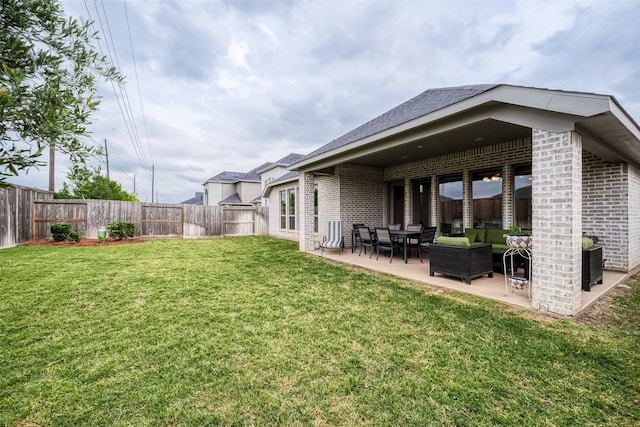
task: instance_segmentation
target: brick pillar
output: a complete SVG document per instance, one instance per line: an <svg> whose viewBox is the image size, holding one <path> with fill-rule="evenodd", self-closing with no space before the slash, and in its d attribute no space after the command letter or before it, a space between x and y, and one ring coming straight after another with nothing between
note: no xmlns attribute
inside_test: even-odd
<svg viewBox="0 0 640 427"><path fill-rule="evenodd" d="M438 179L436 175L431 175L431 190L430 199L430 218L431 226L439 227L439 190Z"/></svg>
<svg viewBox="0 0 640 427"><path fill-rule="evenodd" d="M532 129L532 160L533 182L532 193L533 221L532 306L537 309L565 315L574 315L581 307L581 249L582 215L582 145L581 136L573 131L558 134Z"/></svg>
<svg viewBox="0 0 640 427"><path fill-rule="evenodd" d="M463 228L473 228L473 211L472 188L472 175L470 171L466 170L463 173L463 201L462 199L463 207Z"/></svg>
<svg viewBox="0 0 640 427"><path fill-rule="evenodd" d="M512 225L516 225L514 219L514 209L513 205L514 199L514 190L513 167L512 165L504 165L502 172L502 183L503 197L502 220L503 221L502 228L505 229Z"/></svg>
<svg viewBox="0 0 640 427"><path fill-rule="evenodd" d="M404 226L414 223L413 216L413 200L412 196L413 194L411 182L410 178L405 178L404 181Z"/></svg>
<svg viewBox="0 0 640 427"><path fill-rule="evenodd" d="M314 176L310 173L301 173L299 177L299 189L298 193L299 197L298 206L299 247L301 251L310 251L314 249L314 238L315 234L314 229Z"/></svg>

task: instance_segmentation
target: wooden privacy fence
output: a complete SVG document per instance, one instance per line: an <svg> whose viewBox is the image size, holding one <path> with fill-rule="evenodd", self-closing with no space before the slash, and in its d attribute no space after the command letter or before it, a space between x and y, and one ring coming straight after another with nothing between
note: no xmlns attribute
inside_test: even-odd
<svg viewBox="0 0 640 427"><path fill-rule="evenodd" d="M172 204L155 204L134 202L96 200L53 200L52 193L35 190L14 188L9 190L0 190L0 248L7 247L31 240L52 238L50 228L52 224L69 223L86 238L96 238L100 228L117 221L134 223L136 237L178 237L189 238L223 236L260 235L268 235L268 207L247 207L207 206Z"/></svg>
<svg viewBox="0 0 640 427"><path fill-rule="evenodd" d="M17 186L7 189L0 189L0 248L9 247L32 240L32 222L33 216L32 207L34 200L47 199L53 199L53 193L46 191L24 187Z"/></svg>

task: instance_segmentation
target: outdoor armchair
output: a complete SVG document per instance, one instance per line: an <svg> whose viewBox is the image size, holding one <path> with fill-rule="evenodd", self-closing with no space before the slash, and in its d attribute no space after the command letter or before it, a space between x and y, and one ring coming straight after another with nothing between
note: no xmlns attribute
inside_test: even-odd
<svg viewBox="0 0 640 427"><path fill-rule="evenodd" d="M325 249L338 249L340 254L344 246L344 242L341 230L341 221L329 221L328 226L328 235L323 238L321 255L323 255Z"/></svg>

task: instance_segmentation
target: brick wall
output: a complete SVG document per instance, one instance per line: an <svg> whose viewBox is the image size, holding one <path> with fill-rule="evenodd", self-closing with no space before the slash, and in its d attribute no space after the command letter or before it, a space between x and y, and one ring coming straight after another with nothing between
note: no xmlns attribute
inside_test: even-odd
<svg viewBox="0 0 640 427"><path fill-rule="evenodd" d="M295 181L276 186L271 189L269 200L269 235L280 238L291 240L299 240L299 234L298 230L291 230L281 229L280 224L280 191L285 191L294 188L298 188L299 182ZM299 194L296 198L297 216L297 226L299 227L300 206Z"/></svg>
<svg viewBox="0 0 640 427"><path fill-rule="evenodd" d="M471 172L482 169L497 167L503 169L503 194L512 194L511 170L514 165L531 163L531 139L522 139L441 156L384 169L384 182L405 179L405 193L411 189L409 184L414 179L430 178L432 183L432 191L431 195L432 205L430 222L432 226L439 225L437 203L438 187L437 176L455 173L460 173L465 177L463 185L465 193L470 194L471 190ZM513 212L512 201L503 203L503 223L507 226L513 223ZM465 202L463 223L468 227L472 224L472 215L471 202ZM406 197L405 204L405 223L413 222L413 213L411 199Z"/></svg>
<svg viewBox="0 0 640 427"><path fill-rule="evenodd" d="M629 225L626 220L633 221L630 212L639 212L632 209L633 198L630 198L630 183L627 174L627 167L623 164L610 164L590 153L584 151L583 158L583 212L582 231L589 235L597 235L600 239L599 243L603 246L603 256L607 260L605 265L606 269L625 271L629 270Z"/></svg>
<svg viewBox="0 0 640 427"><path fill-rule="evenodd" d="M383 204L383 174L382 169L346 164L340 166L338 171L342 184L339 189L340 193L339 199L340 203L339 211L347 246L351 245L350 232L353 223L363 223L370 227L381 226L385 224L384 219L385 204Z"/></svg>
<svg viewBox="0 0 640 427"><path fill-rule="evenodd" d="M627 165L627 175L629 179L628 210L628 223L629 231L628 235L629 247L628 254L629 264L628 271L636 271L640 265L640 170L632 166Z"/></svg>

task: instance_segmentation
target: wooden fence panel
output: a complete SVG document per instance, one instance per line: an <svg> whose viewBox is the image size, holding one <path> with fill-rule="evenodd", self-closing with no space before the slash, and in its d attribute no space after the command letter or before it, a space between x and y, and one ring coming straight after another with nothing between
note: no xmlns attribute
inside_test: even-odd
<svg viewBox="0 0 640 427"><path fill-rule="evenodd" d="M77 230L84 236L86 236L87 230L87 202L75 200L59 200L51 201L48 200L44 201L34 201L33 239L52 239L50 228L52 224L71 224L72 230Z"/></svg>
<svg viewBox="0 0 640 427"><path fill-rule="evenodd" d="M53 200L53 193L37 190L22 188L18 189L0 190L0 248L9 247L34 239L51 239L50 227L54 223L69 223L85 237L95 239L100 228L116 221L130 222L135 224L135 235L153 237L200 237L254 235L268 235L268 208L204 206L169 204L146 204L135 202L96 200Z"/></svg>
<svg viewBox="0 0 640 427"><path fill-rule="evenodd" d="M223 211L223 236L240 236L255 235L256 209L254 208L240 207L225 207Z"/></svg>
<svg viewBox="0 0 640 427"><path fill-rule="evenodd" d="M96 238L98 231L101 227L106 227L112 222L130 222L135 224L135 236L140 238L142 229L141 216L141 204L138 202L101 200L88 200L88 207L87 230L85 237L92 238Z"/></svg>
<svg viewBox="0 0 640 427"><path fill-rule="evenodd" d="M223 208L219 206L184 205L184 237L188 237L192 238L218 236L222 236L222 216Z"/></svg>
<svg viewBox="0 0 640 427"><path fill-rule="evenodd" d="M154 204L143 204L141 214L142 229L141 232L143 236L177 236L182 237L184 233L183 230L183 222L184 214L182 205Z"/></svg>
<svg viewBox="0 0 640 427"><path fill-rule="evenodd" d="M14 246L31 240L33 231L32 223L33 215L32 205L35 200L44 199L53 199L53 193L46 191L30 188L17 186L6 189L0 189L0 248L5 248Z"/></svg>

